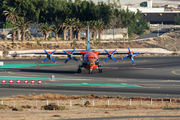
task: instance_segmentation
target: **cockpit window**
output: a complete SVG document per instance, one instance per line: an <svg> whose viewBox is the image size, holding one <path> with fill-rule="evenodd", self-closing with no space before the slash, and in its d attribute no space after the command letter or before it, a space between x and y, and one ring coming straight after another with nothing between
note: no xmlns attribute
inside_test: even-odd
<svg viewBox="0 0 180 120"><path fill-rule="evenodd" d="M86 57L89 59L96 59L96 57Z"/></svg>

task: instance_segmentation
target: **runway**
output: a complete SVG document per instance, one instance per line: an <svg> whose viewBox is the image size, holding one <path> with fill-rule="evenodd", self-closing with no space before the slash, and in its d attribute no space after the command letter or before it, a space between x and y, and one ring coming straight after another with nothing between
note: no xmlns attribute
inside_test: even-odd
<svg viewBox="0 0 180 120"><path fill-rule="evenodd" d="M104 58L100 59L104 73L100 73L96 70L91 74L88 73L88 70L83 69L81 73L77 73L77 66L82 62L76 62L72 60L69 61L69 64L63 64L66 59L55 59L59 63L53 66L51 61L49 60L46 62L47 66L35 66L36 64L40 64L41 59L12 59L2 60L5 65L12 64L8 66L13 68L0 68L0 80L5 79L7 83L0 83L0 92L1 97L6 97L14 95L23 94L28 95L32 93L40 94L43 93L56 93L70 95L81 95L94 94L98 96L102 95L111 96L117 96L119 95L127 97L132 97L137 96L157 98L161 97L180 98L180 79L180 57L134 57L136 65L132 65L131 60L124 60L118 59L119 63L115 63L113 60L109 60L105 65L103 62ZM32 79L36 81L34 85L30 83ZM55 76L54 80L49 79L51 75ZM15 83L17 79L21 80L20 84ZM42 81L42 84L37 84L38 79ZM23 83L26 78L29 83L25 84ZM14 83L8 83L11 78ZM26 66L27 64L31 64L31 66ZM16 68L12 66L16 65ZM22 65L17 65L18 64L24 64Z"/></svg>

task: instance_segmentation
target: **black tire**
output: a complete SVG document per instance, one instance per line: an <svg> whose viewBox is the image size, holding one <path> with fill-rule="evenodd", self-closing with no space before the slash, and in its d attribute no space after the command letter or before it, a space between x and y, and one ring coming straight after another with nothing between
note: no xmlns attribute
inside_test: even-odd
<svg viewBox="0 0 180 120"><path fill-rule="evenodd" d="M89 70L89 74L93 74L93 70Z"/></svg>
<svg viewBox="0 0 180 120"><path fill-rule="evenodd" d="M99 69L99 73L102 73L102 69Z"/></svg>
<svg viewBox="0 0 180 120"><path fill-rule="evenodd" d="M78 69L78 73L81 73L81 69Z"/></svg>

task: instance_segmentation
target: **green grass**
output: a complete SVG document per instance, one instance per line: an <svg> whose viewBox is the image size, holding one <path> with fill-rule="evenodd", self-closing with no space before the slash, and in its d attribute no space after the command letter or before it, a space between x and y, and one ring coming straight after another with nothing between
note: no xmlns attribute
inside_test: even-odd
<svg viewBox="0 0 180 120"><path fill-rule="evenodd" d="M82 104L79 103L74 104L77 105L77 106Z"/></svg>

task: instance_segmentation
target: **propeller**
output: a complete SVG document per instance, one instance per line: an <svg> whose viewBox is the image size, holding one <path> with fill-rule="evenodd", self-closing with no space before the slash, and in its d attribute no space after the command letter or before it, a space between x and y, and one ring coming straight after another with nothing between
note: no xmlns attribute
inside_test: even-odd
<svg viewBox="0 0 180 120"><path fill-rule="evenodd" d="M47 55L47 57L41 62L44 63L47 59L51 59L55 64L57 62L50 56L53 55L56 51L55 49L53 52L49 53L44 49L44 50Z"/></svg>
<svg viewBox="0 0 180 120"><path fill-rule="evenodd" d="M128 52L129 50L128 54L129 55L122 58L123 59L130 58L133 64L134 66L135 64L135 62L133 56L138 55L140 53L138 52L139 53L134 53L130 51L130 47L128 47Z"/></svg>
<svg viewBox="0 0 180 120"><path fill-rule="evenodd" d="M105 64L109 59L113 59L116 63L118 62L113 56L113 55L116 51L116 49L111 53L107 52L109 51L104 50L108 55L108 59L107 57L104 61Z"/></svg>
<svg viewBox="0 0 180 120"><path fill-rule="evenodd" d="M75 50L75 49L70 53L65 52L67 51L63 51L68 57L65 61L65 63L67 63L69 59L74 59L75 61L79 61L74 57L72 56Z"/></svg>

